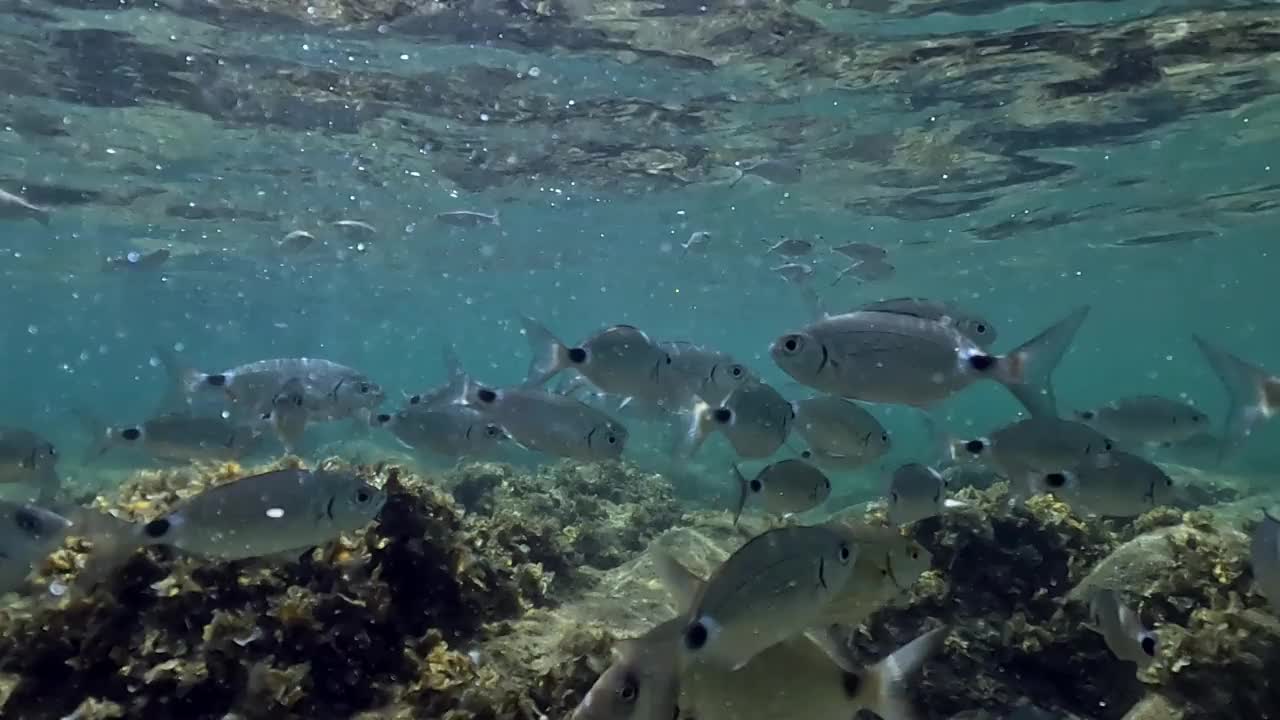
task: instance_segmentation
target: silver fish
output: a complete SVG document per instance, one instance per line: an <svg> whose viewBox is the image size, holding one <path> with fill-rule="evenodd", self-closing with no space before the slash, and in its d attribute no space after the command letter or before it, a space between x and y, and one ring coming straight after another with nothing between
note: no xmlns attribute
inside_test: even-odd
<svg viewBox="0 0 1280 720"><path fill-rule="evenodd" d="M872 244L860 242L851 242L843 245L832 247L831 251L856 262L869 261L883 261L887 259L888 253L884 248Z"/></svg>
<svg viewBox="0 0 1280 720"><path fill-rule="evenodd" d="M1274 612L1280 613L1280 521L1265 510L1262 520L1253 531L1250 553L1250 564L1257 587L1270 604Z"/></svg>
<svg viewBox="0 0 1280 720"><path fill-rule="evenodd" d="M1152 662L1158 650L1158 637L1143 625L1139 616L1123 602L1115 590L1100 589L1093 592L1089 600L1090 628L1102 636L1108 647L1118 659L1136 663L1139 669L1147 668Z"/></svg>
<svg viewBox="0 0 1280 720"><path fill-rule="evenodd" d="M302 403L297 409L306 422L329 421L356 417L367 422L371 413L386 398L382 388L358 370L327 360L314 358L287 358L263 360L239 366L217 373L207 373L182 367L171 352L157 347L156 351L175 385L175 396L166 404L170 407L188 405L197 400L215 398L229 404L232 418L240 422L253 422L271 414L281 404L282 394L301 393Z"/></svg>
<svg viewBox="0 0 1280 720"><path fill-rule="evenodd" d="M72 522L58 514L31 504L0 500L0 595L19 589L33 567L59 547L72 526Z"/></svg>
<svg viewBox="0 0 1280 720"><path fill-rule="evenodd" d="M553 456L589 461L617 460L624 452L629 435L625 427L603 412L572 398L534 388L515 388L495 389L468 382L465 397L468 405L480 411L487 420L500 427L517 443L525 448Z"/></svg>
<svg viewBox="0 0 1280 720"><path fill-rule="evenodd" d="M907 463L894 470L890 483L888 493L888 518L891 523L897 525L909 524L941 514L947 506L955 507L961 504L946 498L946 483L942 475L932 468L919 463Z"/></svg>
<svg viewBox="0 0 1280 720"><path fill-rule="evenodd" d="M147 420L138 425L123 427L109 427L94 417L81 412L80 419L92 441L85 453L86 463L117 447L138 447L153 458L168 460L208 460L215 461L238 460L256 449L262 436L259 427L249 424L238 424L220 416L197 416L179 413L164 414Z"/></svg>
<svg viewBox="0 0 1280 720"><path fill-rule="evenodd" d="M771 386L759 381L747 382L730 393L719 405L714 407L704 402L697 402L690 413L691 423L686 436L686 453L690 456L695 453L711 432L719 432L724 435L739 456L750 458L768 457L778 450L786 441L795 417L794 407Z"/></svg>
<svg viewBox="0 0 1280 720"><path fill-rule="evenodd" d="M277 243L277 248L285 252L292 253L297 253L302 252L311 247L316 241L315 235L305 230L294 230L285 235L283 239Z"/></svg>
<svg viewBox="0 0 1280 720"><path fill-rule="evenodd" d="M1262 368L1246 361L1208 342L1198 335L1193 335L1193 339L1228 392L1229 404L1219 462L1238 452L1258 425L1274 416L1280 409L1280 376L1272 375Z"/></svg>
<svg viewBox="0 0 1280 720"><path fill-rule="evenodd" d="M795 417L795 429L806 441L813 459L820 465L837 466L843 469L855 469L878 459L891 450L890 436L877 418L857 403L837 397L817 396L793 402Z"/></svg>
<svg viewBox="0 0 1280 720"><path fill-rule="evenodd" d="M539 386L563 370L573 368L606 393L659 401L663 400L666 390L666 379L673 359L640 330L630 325L615 325L599 331L588 338L579 347L568 347L544 326L531 318L522 317L523 326L533 355L525 385L529 387Z"/></svg>
<svg viewBox="0 0 1280 720"><path fill-rule="evenodd" d="M103 269L107 271L117 270L134 271L150 271L159 269L171 258L171 252L167 249L161 248L145 253L141 253L137 251L131 251L123 255L106 258L103 264Z"/></svg>
<svg viewBox="0 0 1280 720"><path fill-rule="evenodd" d="M58 454L54 445L43 437L29 430L11 427L0 427L0 483L24 484L39 490L40 502L52 501L60 487L60 479L56 470Z"/></svg>
<svg viewBox="0 0 1280 720"><path fill-rule="evenodd" d="M815 271L811 265L803 263L792 263L783 263L785 264L770 268L771 271L777 274L790 283L796 285L801 285L805 283L814 275Z"/></svg>
<svg viewBox="0 0 1280 720"><path fill-rule="evenodd" d="M500 226L500 220L498 212L487 213L465 210L451 211L438 213L434 218L440 223L457 227L473 228L487 225Z"/></svg>
<svg viewBox="0 0 1280 720"><path fill-rule="evenodd" d="M766 254L775 254L789 258L802 257L811 254L814 248L813 241L783 236L775 244L761 238L761 242L767 245Z"/></svg>
<svg viewBox="0 0 1280 720"><path fill-rule="evenodd" d="M739 483L740 490L734 520L736 526L747 501L753 497L767 512L780 515L789 515L810 510L826 501L831 492L831 482L817 467L798 459L785 459L769 465L762 469L750 480L743 476L736 463L731 466Z"/></svg>
<svg viewBox="0 0 1280 720"><path fill-rule="evenodd" d="M170 513L136 528L138 540L144 544L163 544L206 557L234 560L302 550L331 541L341 534L362 528L378 515L386 501L385 493L352 474L325 470L285 469L252 476L214 487L184 501Z"/></svg>
<svg viewBox="0 0 1280 720"><path fill-rule="evenodd" d="M663 377L669 388L664 401L675 408L686 407L692 403L694 395L711 405L720 404L734 389L758 379L751 370L726 353L696 345L688 342L667 341L658 343L658 348L666 353L672 361Z"/></svg>
<svg viewBox="0 0 1280 720"><path fill-rule="evenodd" d="M770 352L777 365L795 380L821 391L848 398L928 408L979 380L992 379L1006 386L1033 415L1057 416L1050 380L1051 375L1089 311L1084 306L1013 351L1002 356L990 355L951 325L900 314L869 311L860 311L824 318L795 333L786 334L774 342Z"/></svg>
<svg viewBox="0 0 1280 720"><path fill-rule="evenodd" d="M987 320L948 303L921 298L904 297L887 299L869 303L858 309L862 310L900 314L935 321L950 325L981 347L987 348L993 344L997 336L995 326Z"/></svg>
<svg viewBox="0 0 1280 720"><path fill-rule="evenodd" d="M896 275L896 267L887 262L876 260L862 261L850 265L838 273L830 286L834 286L847 276L851 276L862 282L874 282L888 279Z"/></svg>
<svg viewBox="0 0 1280 720"><path fill-rule="evenodd" d="M692 252L696 254L701 254L705 253L713 239L712 233L705 231L694 231L686 241L680 245L682 250L681 255L682 257Z"/></svg>
<svg viewBox="0 0 1280 720"><path fill-rule="evenodd" d="M50 223L50 210L33 204L24 198L0 189L0 219L15 220L32 219L47 227Z"/></svg>
<svg viewBox="0 0 1280 720"><path fill-rule="evenodd" d="M996 469L1015 485L1015 492L1020 492L1021 484L1039 474L1061 471L1086 463L1096 464L1105 460L1116 447L1112 441L1090 426L1078 422L1043 416L1024 419L999 429L986 438L979 438L956 444L951 453L958 458L980 459Z"/></svg>
<svg viewBox="0 0 1280 720"><path fill-rule="evenodd" d="M1176 444L1208 429L1209 420L1206 415L1187 403L1155 395L1140 395L1121 399L1095 409L1075 412L1076 419L1093 427L1123 446L1134 447L1150 444Z"/></svg>
<svg viewBox="0 0 1280 720"><path fill-rule="evenodd" d="M763 650L802 631L812 623L827 602L842 590L852 573L856 553L853 545L842 533L824 526L802 527L777 528L757 536L738 549L714 572L694 604L681 639L682 667L695 662L732 670L740 668Z"/></svg>
<svg viewBox="0 0 1280 720"><path fill-rule="evenodd" d="M393 414L380 414L374 417L375 425L389 430L404 447L450 458L489 456L510 438L500 426L486 420L485 414L474 408L461 405L444 405L446 406L417 408L399 411Z"/></svg>
<svg viewBox="0 0 1280 720"><path fill-rule="evenodd" d="M1130 517L1142 514L1156 507L1170 504L1175 498L1176 490L1172 479L1158 466L1144 458L1121 451L1114 451L1101 458L1083 462L1071 469L1043 474L1033 482L1033 491L1052 493L1073 506L1095 514L1111 517Z"/></svg>

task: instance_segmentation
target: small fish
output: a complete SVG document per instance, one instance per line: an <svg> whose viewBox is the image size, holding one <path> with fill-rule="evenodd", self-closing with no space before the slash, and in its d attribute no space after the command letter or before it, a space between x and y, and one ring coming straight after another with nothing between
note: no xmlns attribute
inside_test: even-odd
<svg viewBox="0 0 1280 720"><path fill-rule="evenodd" d="M377 235L377 229L369 223L363 221L343 219L331 222L330 225L353 236L359 236L364 237Z"/></svg>
<svg viewBox="0 0 1280 720"><path fill-rule="evenodd" d="M310 232L303 230L294 230L285 235L284 238L277 243L277 247L281 250L290 253L299 253L304 251L311 247L316 241L315 236Z"/></svg>
<svg viewBox="0 0 1280 720"><path fill-rule="evenodd" d="M983 460L1015 484L1015 492L1020 492L1022 481L1033 480L1035 475L1066 470L1084 464L1095 464L1106 461L1115 446L1111 440L1093 428L1082 423L1041 416L1023 419L999 429L984 438L979 438L955 444L952 450L953 457Z"/></svg>
<svg viewBox="0 0 1280 720"><path fill-rule="evenodd" d="M986 348L993 344L997 336L995 326L987 320L948 303L921 298L893 298L869 303L858 309L862 310L900 314L943 323L951 326L981 347Z"/></svg>
<svg viewBox="0 0 1280 720"><path fill-rule="evenodd" d="M810 464L798 459L785 459L766 466L750 480L743 476L736 463L731 465L740 487L739 499L734 518L735 527L749 498L755 498L766 512L784 516L804 512L814 508L826 501L831 492L831 482L822 471Z"/></svg>
<svg viewBox="0 0 1280 720"><path fill-rule="evenodd" d="M341 534L361 529L378 515L386 501L385 493L351 473L323 470L285 469L252 476L210 488L182 502L171 513L135 528L136 540L143 544L163 544L198 555L226 560L236 560L302 550L334 540Z"/></svg>
<svg viewBox="0 0 1280 720"><path fill-rule="evenodd" d="M874 282L888 279L896 275L896 267L884 261L862 261L850 265L838 273L830 286L834 286L847 276L852 276L862 282Z"/></svg>
<svg viewBox="0 0 1280 720"><path fill-rule="evenodd" d="M440 223L456 227L473 228L487 225L500 226L500 219L497 211L488 214L476 211L460 210L437 213L435 219Z"/></svg>
<svg viewBox="0 0 1280 720"><path fill-rule="evenodd" d="M389 430L401 444L408 448L450 458L489 456L510 438L501 427L486 420L484 413L474 408L461 405L416 408L399 411L393 414L380 414L374 417L375 425Z"/></svg>
<svg viewBox="0 0 1280 720"><path fill-rule="evenodd" d="M964 503L946 498L947 484L942 475L933 468L917 463L908 463L897 468L892 475L888 492L888 520L895 525L905 525L939 515L947 508L964 507Z"/></svg>
<svg viewBox="0 0 1280 720"><path fill-rule="evenodd" d="M0 427L0 483L28 485L39 490L39 501L43 503L52 501L60 488L61 482L56 470L58 454L54 445L42 436L26 429L11 427Z"/></svg>
<svg viewBox="0 0 1280 720"><path fill-rule="evenodd" d="M24 198L0 189L0 219L15 220L32 219L47 227L50 223L50 209L34 205Z"/></svg>
<svg viewBox="0 0 1280 720"><path fill-rule="evenodd" d="M1262 520L1253 531L1250 553L1250 563L1255 582L1259 590L1271 605L1273 612L1280 613L1280 521L1264 509L1264 515Z"/></svg>
<svg viewBox="0 0 1280 720"><path fill-rule="evenodd" d="M1134 447L1150 444L1176 444L1206 430L1210 422L1206 415L1187 403L1155 395L1139 395L1121 399L1094 409L1075 412L1076 419L1095 428L1123 446Z"/></svg>
<svg viewBox="0 0 1280 720"><path fill-rule="evenodd" d="M73 523L59 514L32 504L0 500L0 595L19 589L35 565L61 546Z"/></svg>
<svg viewBox="0 0 1280 720"><path fill-rule="evenodd" d="M1139 616L1123 602L1115 590L1100 589L1093 592L1089 600L1090 623L1088 627L1101 635L1109 648L1118 659L1136 663L1139 669L1144 669L1151 664L1158 650L1158 637L1143 625Z"/></svg>
<svg viewBox="0 0 1280 720"><path fill-rule="evenodd" d="M553 456L588 461L615 460L623 454L629 435L625 427L601 411L575 399L536 388L527 387L496 389L475 384L468 380L464 393L465 403L481 412L488 421L498 426L518 444L528 449Z"/></svg>
<svg viewBox="0 0 1280 720"><path fill-rule="evenodd" d="M138 447L153 458L184 461L193 460L227 461L241 459L256 448L261 438L261 433L256 426L237 424L220 416L197 416L180 413L165 414L149 419L138 425L125 427L109 427L91 415L80 411L79 418L91 442L84 455L85 464L117 447Z"/></svg>
<svg viewBox="0 0 1280 720"><path fill-rule="evenodd" d="M831 396L816 396L794 402L795 429L807 442L812 459L819 465L839 467L843 469L854 469L875 461L887 453L892 447L889 435L878 419L863 407L851 401Z"/></svg>
<svg viewBox="0 0 1280 720"><path fill-rule="evenodd" d="M629 325L615 325L596 332L577 347L567 347L543 325L529 317L522 317L523 327L533 355L525 385L529 387L539 386L563 370L573 368L606 393L662 401L665 391L664 380L673 361L670 355L652 341L641 330Z"/></svg>
<svg viewBox="0 0 1280 720"><path fill-rule="evenodd" d="M1088 312L1086 305L1006 355L990 355L951 325L895 313L860 311L823 318L800 331L783 335L770 347L774 362L797 382L837 396L873 402L905 404L926 409L984 378L1002 383L1034 415L1057 416L1050 378Z"/></svg>
<svg viewBox="0 0 1280 720"><path fill-rule="evenodd" d="M1073 506L1098 515L1109 517L1131 517L1140 515L1156 507L1171 504L1176 492L1173 479L1157 465L1141 457L1121 451L1116 451L1097 461L1086 461L1068 470L1043 474L1033 482L1033 491L1052 493Z"/></svg>
<svg viewBox="0 0 1280 720"><path fill-rule="evenodd" d="M137 251L131 251L123 255L106 258L103 265L103 270L125 270L150 271L158 269L170 259L171 253L168 249L161 248L143 254Z"/></svg>
<svg viewBox="0 0 1280 720"><path fill-rule="evenodd" d="M830 250L856 262L873 262L887 260L888 252L883 248L879 246L861 242L851 242L843 245L832 247Z"/></svg>
<svg viewBox="0 0 1280 720"><path fill-rule="evenodd" d="M815 272L814 268L810 265L803 263L786 263L769 269L791 284L800 285L811 279Z"/></svg>
<svg viewBox="0 0 1280 720"><path fill-rule="evenodd" d="M691 423L686 436L687 444L686 453L691 457L712 431L723 434L740 457L754 458L769 457L785 443L795 417L794 407L771 386L756 380L745 384L730 392L720 404L714 407L703 401L696 402L690 414Z"/></svg>
<svg viewBox="0 0 1280 720"><path fill-rule="evenodd" d="M713 238L712 233L705 231L695 231L690 236L687 241L679 245L682 249L681 255L682 257L692 252L696 254L702 254L706 252Z"/></svg>
<svg viewBox="0 0 1280 720"><path fill-rule="evenodd" d="M694 662L736 671L764 649L801 632L814 621L826 602L841 591L851 575L855 556L855 547L843 534L827 526L793 526L766 531L739 548L713 573L694 604L681 638L682 668Z"/></svg>
<svg viewBox="0 0 1280 720"><path fill-rule="evenodd" d="M667 341L658 343L658 347L673 360L663 378L671 385L665 400L679 407L688 407L695 395L710 405L719 404L733 390L749 382L759 380L751 370L726 353L686 342Z"/></svg>
<svg viewBox="0 0 1280 720"><path fill-rule="evenodd" d="M1194 335L1193 339L1228 392L1229 405L1219 461L1224 460L1237 452L1260 423L1268 420L1280 410L1280 376L1272 375L1265 370L1211 344L1198 335Z"/></svg>
<svg viewBox="0 0 1280 720"><path fill-rule="evenodd" d="M767 254L776 254L788 258L802 257L811 254L814 249L814 245L812 241L783 236L775 243L770 244L767 240L761 239L762 242L769 246L765 252Z"/></svg>

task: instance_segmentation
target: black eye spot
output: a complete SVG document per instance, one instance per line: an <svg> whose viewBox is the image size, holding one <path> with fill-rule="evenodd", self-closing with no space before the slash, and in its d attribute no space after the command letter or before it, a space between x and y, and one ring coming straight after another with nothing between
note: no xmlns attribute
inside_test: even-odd
<svg viewBox="0 0 1280 720"><path fill-rule="evenodd" d="M973 454L980 454L985 448L985 443L981 440L971 440L965 443L965 447L967 451Z"/></svg>
<svg viewBox="0 0 1280 720"><path fill-rule="evenodd" d="M570 361L576 364L580 364L586 361L587 357L587 353L585 349L581 348L573 348L568 351L568 357Z"/></svg>
<svg viewBox="0 0 1280 720"><path fill-rule="evenodd" d="M1062 473L1051 473L1046 475L1044 479L1047 486L1051 488L1059 488L1064 487L1067 481L1066 476Z"/></svg>
<svg viewBox="0 0 1280 720"><path fill-rule="evenodd" d="M222 387L226 385L228 377L223 374L216 374L214 375L210 375L206 377L206 383L211 386L216 387Z"/></svg>
<svg viewBox="0 0 1280 720"><path fill-rule="evenodd" d="M127 428L121 432L121 437L129 441L135 441L141 437L141 431L137 428Z"/></svg>
<svg viewBox="0 0 1280 720"><path fill-rule="evenodd" d="M712 417L717 423L726 424L731 422L733 416L731 410L722 407L713 411Z"/></svg>
<svg viewBox="0 0 1280 720"><path fill-rule="evenodd" d="M980 372L986 371L992 368L996 362L996 358L992 356L979 354L969 357L969 363L972 368Z"/></svg>
<svg viewBox="0 0 1280 720"><path fill-rule="evenodd" d="M709 638L709 633L706 627L699 620L689 626L685 633L685 646L690 650L698 650L705 646Z"/></svg>
<svg viewBox="0 0 1280 720"><path fill-rule="evenodd" d="M496 401L497 396L495 391L487 388L478 389L476 396L481 402L488 403L492 403Z"/></svg>
<svg viewBox="0 0 1280 720"><path fill-rule="evenodd" d="M1156 639L1148 635L1142 638L1141 643L1141 648L1146 655L1150 657L1154 657L1156 649Z"/></svg>
<svg viewBox="0 0 1280 720"><path fill-rule="evenodd" d="M14 518L16 524L19 530L28 535L38 535L41 528L41 524L39 518L33 513L24 508L16 511Z"/></svg>
<svg viewBox="0 0 1280 720"><path fill-rule="evenodd" d="M171 522L166 518L159 518L146 524L143 529L145 534L151 538L160 538L166 535L171 528Z"/></svg>

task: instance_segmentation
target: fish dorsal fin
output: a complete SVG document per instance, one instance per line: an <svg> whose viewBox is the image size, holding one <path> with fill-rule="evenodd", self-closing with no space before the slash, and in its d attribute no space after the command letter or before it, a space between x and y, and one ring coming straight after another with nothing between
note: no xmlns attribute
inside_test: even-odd
<svg viewBox="0 0 1280 720"><path fill-rule="evenodd" d="M705 581L699 577L677 560L666 547L656 545L652 548L651 553L658 577L673 599L679 612L683 614L692 608L697 597L701 594Z"/></svg>

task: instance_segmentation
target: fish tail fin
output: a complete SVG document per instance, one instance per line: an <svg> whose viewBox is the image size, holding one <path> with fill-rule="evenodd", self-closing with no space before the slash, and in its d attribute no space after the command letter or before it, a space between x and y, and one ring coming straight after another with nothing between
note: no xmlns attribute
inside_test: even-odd
<svg viewBox="0 0 1280 720"><path fill-rule="evenodd" d="M1277 411L1272 394L1267 391L1275 384L1265 370L1209 343L1198 335L1193 335L1193 340L1227 390L1229 403L1223 441L1219 450L1218 461L1222 462L1239 449L1247 438L1261 421L1272 416Z"/></svg>
<svg viewBox="0 0 1280 720"><path fill-rule="evenodd" d="M525 386L540 386L557 373L570 366L569 349L548 329L541 323L528 316L521 316L522 325L532 353L527 377L525 382Z"/></svg>
<svg viewBox="0 0 1280 720"><path fill-rule="evenodd" d="M920 716L908 697L908 685L927 660L941 650L950 628L944 627L922 634L870 668L862 681L862 686L857 698L861 706L869 709L885 720L917 720Z"/></svg>
<svg viewBox="0 0 1280 720"><path fill-rule="evenodd" d="M289 379L281 388L273 398L270 419L279 438L284 445L287 452L295 454L301 446L306 427L308 414L305 404L305 387L301 379L295 377Z"/></svg>
<svg viewBox="0 0 1280 720"><path fill-rule="evenodd" d="M82 465L88 465L109 451L115 444L115 432L98 417L83 409L76 409L74 412L84 433L89 437L89 443L83 451L81 457Z"/></svg>
<svg viewBox="0 0 1280 720"><path fill-rule="evenodd" d="M168 378L168 386L161 404L161 411L185 411L190 407L192 395L206 377L204 373L186 366L185 364L172 349L158 345L153 348L156 358L162 366Z"/></svg>
<svg viewBox="0 0 1280 720"><path fill-rule="evenodd" d="M1031 416L1057 417L1056 401L1051 382L1051 377L1088 314L1091 307L1086 305L1078 308L1067 316L1008 354L994 359L994 378L1005 385L1024 406Z"/></svg>
<svg viewBox="0 0 1280 720"><path fill-rule="evenodd" d="M734 514L733 525L737 527L750 492L750 486L749 482L741 472L736 463L731 463L731 467L738 483L739 491L738 499Z"/></svg>
<svg viewBox="0 0 1280 720"><path fill-rule="evenodd" d="M683 439L680 454L686 458L692 457L696 453L713 429L713 421L711 413L711 407L705 401L697 399L689 412L690 416L690 422Z"/></svg>

